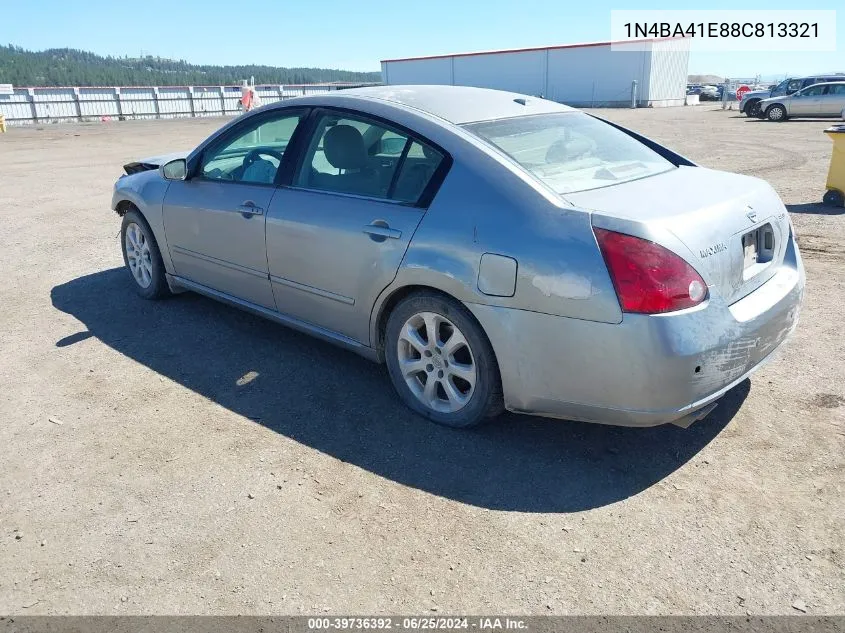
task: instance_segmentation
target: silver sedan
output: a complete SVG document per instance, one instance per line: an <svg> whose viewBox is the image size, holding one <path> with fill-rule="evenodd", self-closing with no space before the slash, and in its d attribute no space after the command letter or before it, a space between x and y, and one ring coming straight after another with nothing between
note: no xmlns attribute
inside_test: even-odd
<svg viewBox="0 0 845 633"><path fill-rule="evenodd" d="M845 81L818 83L789 95L785 95L764 99L759 102L758 117L777 122L784 121L791 117L833 117L845 120Z"/></svg>
<svg viewBox="0 0 845 633"><path fill-rule="evenodd" d="M386 366L399 397L413 410L435 422L457 427L470 426L505 409L550 417L635 426L672 422L686 426L708 414L717 399L770 358L796 326L804 288L804 272L788 212L771 186L758 179L706 169L629 130L553 102L524 95L466 87L398 86L349 90L288 100L253 111L230 122L187 155L153 158L127 164L114 189L113 208L122 218L123 257L139 295L152 300L190 289L344 346Z"/></svg>

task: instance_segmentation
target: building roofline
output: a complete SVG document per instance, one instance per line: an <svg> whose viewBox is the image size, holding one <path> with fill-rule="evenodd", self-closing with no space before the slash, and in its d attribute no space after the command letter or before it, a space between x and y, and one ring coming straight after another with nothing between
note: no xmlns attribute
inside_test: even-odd
<svg viewBox="0 0 845 633"><path fill-rule="evenodd" d="M468 52L401 58L397 58L381 60L382 63L436 59L477 56L507 53L515 53L578 48L596 47L627 44L637 44L658 42L676 39L680 40L685 38L676 38L668 37L666 38L655 38L609 41L593 42L559 45L544 46L508 49L500 49L472 52Z"/></svg>

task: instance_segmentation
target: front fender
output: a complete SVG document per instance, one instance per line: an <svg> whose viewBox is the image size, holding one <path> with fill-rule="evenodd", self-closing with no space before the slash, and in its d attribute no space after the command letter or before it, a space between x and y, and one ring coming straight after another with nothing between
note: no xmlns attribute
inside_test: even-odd
<svg viewBox="0 0 845 633"><path fill-rule="evenodd" d="M174 270L170 255L165 233L163 215L163 201L170 183L162 178L157 170L151 170L120 178L115 184L112 198L111 209L122 215L120 210L121 206L128 202L136 207L148 223L155 237L167 273L173 274Z"/></svg>
<svg viewBox="0 0 845 633"><path fill-rule="evenodd" d="M777 100L773 100L771 101L761 101L759 105L760 105L760 115L764 116L768 109L775 105L780 105L789 115L789 108L783 101Z"/></svg>

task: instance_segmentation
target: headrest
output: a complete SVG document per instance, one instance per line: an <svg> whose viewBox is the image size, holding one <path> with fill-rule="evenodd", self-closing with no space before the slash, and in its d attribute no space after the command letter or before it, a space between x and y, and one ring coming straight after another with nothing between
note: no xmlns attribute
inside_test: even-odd
<svg viewBox="0 0 845 633"><path fill-rule="evenodd" d="M547 163L562 163L579 158L590 152L593 148L593 144L589 139L583 138L565 140L561 139L554 142L548 149L546 153L545 159Z"/></svg>
<svg viewBox="0 0 845 633"><path fill-rule="evenodd" d="M426 159L432 160L440 157L440 153L426 145L422 145L422 150L424 155Z"/></svg>
<svg viewBox="0 0 845 633"><path fill-rule="evenodd" d="M360 169L366 165L367 159L363 138L359 130L351 125L336 125L326 132L323 141L324 151L327 161L334 167L340 169Z"/></svg>

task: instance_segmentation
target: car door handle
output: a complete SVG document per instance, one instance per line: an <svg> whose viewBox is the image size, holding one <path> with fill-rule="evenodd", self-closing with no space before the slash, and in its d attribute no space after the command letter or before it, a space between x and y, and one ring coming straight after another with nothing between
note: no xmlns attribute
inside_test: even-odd
<svg viewBox="0 0 845 633"><path fill-rule="evenodd" d="M399 230L391 228L388 226L376 224L370 224L363 227L363 232L370 235L373 239L380 238L382 239L378 241L382 241L387 238L400 239L402 234Z"/></svg>
<svg viewBox="0 0 845 633"><path fill-rule="evenodd" d="M256 215L262 215L264 211L262 208L249 201L248 201L238 207L238 211L245 217L250 217Z"/></svg>

